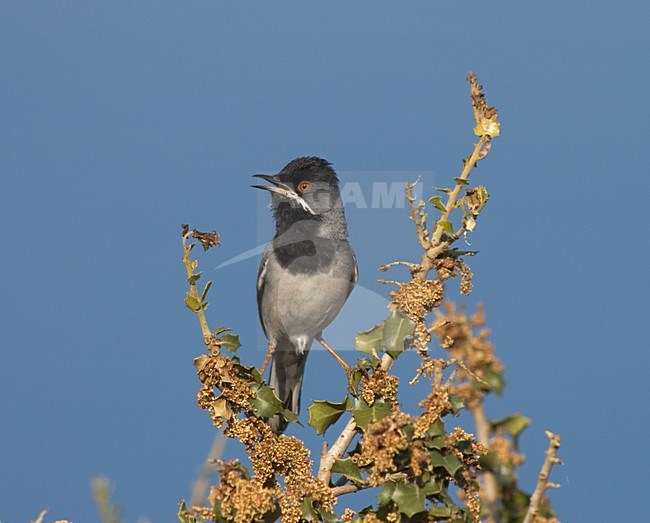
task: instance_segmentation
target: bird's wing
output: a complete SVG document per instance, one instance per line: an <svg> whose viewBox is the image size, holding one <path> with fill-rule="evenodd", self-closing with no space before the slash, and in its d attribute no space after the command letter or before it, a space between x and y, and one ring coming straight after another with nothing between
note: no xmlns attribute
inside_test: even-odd
<svg viewBox="0 0 650 523"><path fill-rule="evenodd" d="M346 299L347 300L358 281L359 274L357 261L353 250L350 247L354 268L350 278L350 283Z"/></svg>
<svg viewBox="0 0 650 523"><path fill-rule="evenodd" d="M258 312L260 320L263 330L266 336L266 330L263 319L262 314L262 304L264 293L265 286L266 282L266 276L269 259L270 251L269 245L264 251L260 264L258 272L257 283L257 298Z"/></svg>

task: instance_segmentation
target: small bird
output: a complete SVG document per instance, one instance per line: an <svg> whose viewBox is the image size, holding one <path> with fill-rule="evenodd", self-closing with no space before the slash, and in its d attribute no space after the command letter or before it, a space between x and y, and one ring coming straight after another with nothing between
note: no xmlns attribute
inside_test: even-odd
<svg viewBox="0 0 650 523"><path fill-rule="evenodd" d="M272 356L269 384L287 409L299 414L301 389L306 360L314 339L320 342L345 368L350 368L345 363L322 338L322 331L335 319L357 282L358 272L355 254L347 239L348 231L336 173L326 160L316 157L301 157L292 161L274 176L260 174L254 175L272 184L252 186L272 192L271 205L276 225L276 232L273 240L265 248L260 265L257 282L257 303L261 323L268 342L267 356L261 373ZM268 420L273 430L279 434L286 429L287 421L279 414Z"/></svg>

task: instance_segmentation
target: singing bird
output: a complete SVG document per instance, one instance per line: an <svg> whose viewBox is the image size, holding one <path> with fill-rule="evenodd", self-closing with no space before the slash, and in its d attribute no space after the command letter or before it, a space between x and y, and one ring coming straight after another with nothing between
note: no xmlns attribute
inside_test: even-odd
<svg viewBox="0 0 650 523"><path fill-rule="evenodd" d="M269 384L286 407L298 415L303 376L308 353L315 338L344 366L348 367L322 338L322 332L337 316L358 280L358 269L354 252L347 238L348 232L337 176L330 163L318 157L300 157L290 162L276 175L255 175L271 184L252 186L271 192L271 206L276 226L275 236L266 247L260 264L257 282L257 298L259 317L268 342L267 360L272 357ZM281 415L275 415L268 421L277 434L286 430L287 421Z"/></svg>

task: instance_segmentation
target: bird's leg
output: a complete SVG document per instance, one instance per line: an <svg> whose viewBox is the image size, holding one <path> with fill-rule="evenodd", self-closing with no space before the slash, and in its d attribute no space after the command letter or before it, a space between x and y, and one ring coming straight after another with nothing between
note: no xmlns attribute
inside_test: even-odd
<svg viewBox="0 0 650 523"><path fill-rule="evenodd" d="M349 376L351 370L350 366L336 353L336 352L322 337L321 335L317 335L315 339L330 353L343 368Z"/></svg>
<svg viewBox="0 0 650 523"><path fill-rule="evenodd" d="M274 344L270 343L269 342L266 355L261 368L260 371L260 375L264 375L266 368L272 357L275 351L276 346Z"/></svg>

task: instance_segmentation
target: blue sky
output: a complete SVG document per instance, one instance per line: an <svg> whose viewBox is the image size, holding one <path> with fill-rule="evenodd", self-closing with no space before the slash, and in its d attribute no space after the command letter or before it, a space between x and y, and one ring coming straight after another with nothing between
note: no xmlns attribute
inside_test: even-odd
<svg viewBox="0 0 650 523"><path fill-rule="evenodd" d="M648 430L648 297L646 203L649 188L646 143L650 7L644 2L387 2L50 2L16 1L0 3L0 225L2 229L0 343L0 519L6 523L28 521L49 506L51 519L67 517L76 522L97 520L88 484L93 476L108 475L126 520L173 521L178 500L186 496L215 434L207 416L195 406L197 381L191 361L202 349L197 322L183 305L185 283L180 262L179 223L221 232L223 246L199 258L205 275L214 281L209 316L212 326L228 325L241 334L243 359L259 363L264 355L254 295L257 256L217 269L221 263L263 243L273 232L264 196L249 188L253 172L274 172L299 155L321 155L332 162L343 180L357 182L370 202L373 182L401 182L421 175L426 190L456 177L474 139L465 76L474 69L500 115L503 133L472 179L487 186L492 197L471 240L480 255L470 261L476 275L469 305L483 302L508 382L504 398L489 400L490 417L521 411L534 420L521 439L527 461L521 472L522 484L532 490L547 445L544 429L562 434L564 466L552 474L562 488L551 495L562 521L640 521L647 511L635 491L647 482L648 459L642 441ZM355 333L382 319L387 289L376 282L378 264L419 255L411 224L402 208L363 209L351 204L347 208L350 232L361 270L360 286L327 336L338 347L349 347ZM318 351L310 356L303 399L323 398L343 377L332 359ZM240 455L238 447L229 445L226 456ZM322 439L309 437L316 454Z"/></svg>

